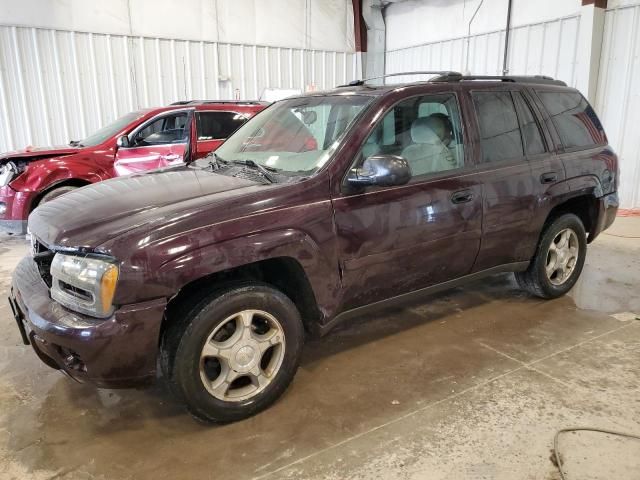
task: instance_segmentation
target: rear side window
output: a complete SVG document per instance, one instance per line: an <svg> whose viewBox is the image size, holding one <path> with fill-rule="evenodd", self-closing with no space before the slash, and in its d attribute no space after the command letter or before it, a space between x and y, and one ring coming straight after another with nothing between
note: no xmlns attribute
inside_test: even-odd
<svg viewBox="0 0 640 480"><path fill-rule="evenodd" d="M518 106L521 118L521 129L525 147L526 155L535 155L545 153L545 148L540 129L530 108L520 92L514 92L514 98Z"/></svg>
<svg viewBox="0 0 640 480"><path fill-rule="evenodd" d="M246 122L247 119L242 115L234 112L226 112L221 111L217 112L197 112L197 130L198 140L203 141L221 139L225 139Z"/></svg>
<svg viewBox="0 0 640 480"><path fill-rule="evenodd" d="M510 92L471 92L478 118L483 162L493 162L524 157L524 150L517 116L513 100Z"/></svg>
<svg viewBox="0 0 640 480"><path fill-rule="evenodd" d="M579 92L565 92L537 91L538 95L553 121L564 147L569 149L580 148L585 148L606 143L606 138L602 126L593 109Z"/></svg>

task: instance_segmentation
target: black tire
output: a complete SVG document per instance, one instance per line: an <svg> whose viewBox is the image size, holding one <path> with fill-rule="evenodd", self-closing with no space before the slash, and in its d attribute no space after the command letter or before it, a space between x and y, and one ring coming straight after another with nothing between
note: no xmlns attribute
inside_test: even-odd
<svg viewBox="0 0 640 480"><path fill-rule="evenodd" d="M57 197L74 190L80 187L76 186L63 186L54 188L49 191L42 196L37 204L39 205L43 204Z"/></svg>
<svg viewBox="0 0 640 480"><path fill-rule="evenodd" d="M536 296L546 299L556 298L565 294L574 286L580 275L584 265L587 247L586 233L582 222L575 214L565 214L556 218L547 225L543 232L535 254L526 271L515 273L515 278L521 288ZM546 271L547 257L551 243L564 229L569 229L576 233L578 244L578 256L572 271L568 277L559 285L553 284Z"/></svg>
<svg viewBox="0 0 640 480"><path fill-rule="evenodd" d="M294 304L286 295L266 284L253 282L217 290L206 296L192 308L184 308L185 315L174 319L165 332L161 348L161 365L171 390L185 403L189 412L199 420L217 423L227 423L247 418L268 407L282 395L292 380L298 368L304 340L304 330L299 312ZM282 362L267 386L250 398L240 401L224 401L209 393L200 376L200 356L205 343L213 331L232 315L247 309L262 310L276 318L284 334L284 350Z"/></svg>

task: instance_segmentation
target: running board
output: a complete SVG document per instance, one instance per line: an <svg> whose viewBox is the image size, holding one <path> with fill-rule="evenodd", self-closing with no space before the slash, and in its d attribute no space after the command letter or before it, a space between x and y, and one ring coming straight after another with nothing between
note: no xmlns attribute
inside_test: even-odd
<svg viewBox="0 0 640 480"><path fill-rule="evenodd" d="M512 263L501 265L477 272L466 275L462 277L389 298L366 305L347 310L342 312L324 325L318 325L319 335L325 335L337 325L347 320L369 314L375 313L388 308L397 307L414 302L439 292L460 286L473 281L489 276L500 273L523 271L529 267L529 261Z"/></svg>

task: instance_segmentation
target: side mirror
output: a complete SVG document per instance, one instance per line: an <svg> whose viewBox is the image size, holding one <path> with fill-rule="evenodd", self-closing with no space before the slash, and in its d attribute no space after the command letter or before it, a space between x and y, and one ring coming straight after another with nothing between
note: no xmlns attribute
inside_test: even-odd
<svg viewBox="0 0 640 480"><path fill-rule="evenodd" d="M128 136L125 135L119 136L116 141L116 145L120 148L126 148L130 146L130 142Z"/></svg>
<svg viewBox="0 0 640 480"><path fill-rule="evenodd" d="M347 183L353 187L376 186L395 186L407 184L412 176L410 167L406 159L400 156L390 155L375 155L365 159L361 168L352 169L347 178Z"/></svg>

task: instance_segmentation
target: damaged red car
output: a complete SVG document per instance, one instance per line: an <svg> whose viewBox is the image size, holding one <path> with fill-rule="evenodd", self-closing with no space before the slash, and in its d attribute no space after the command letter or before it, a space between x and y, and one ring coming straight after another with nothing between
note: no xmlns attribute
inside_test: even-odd
<svg viewBox="0 0 640 480"><path fill-rule="evenodd" d="M190 128L197 135L194 156L199 159L214 150L232 133L256 113L266 107L269 103L252 101L186 101L175 103L167 107L139 110L127 114L82 140L70 142L68 146L37 148L29 147L23 150L0 154L0 231L18 234L26 232L27 218L31 211L41 204L77 188L114 177L183 163Z"/></svg>

